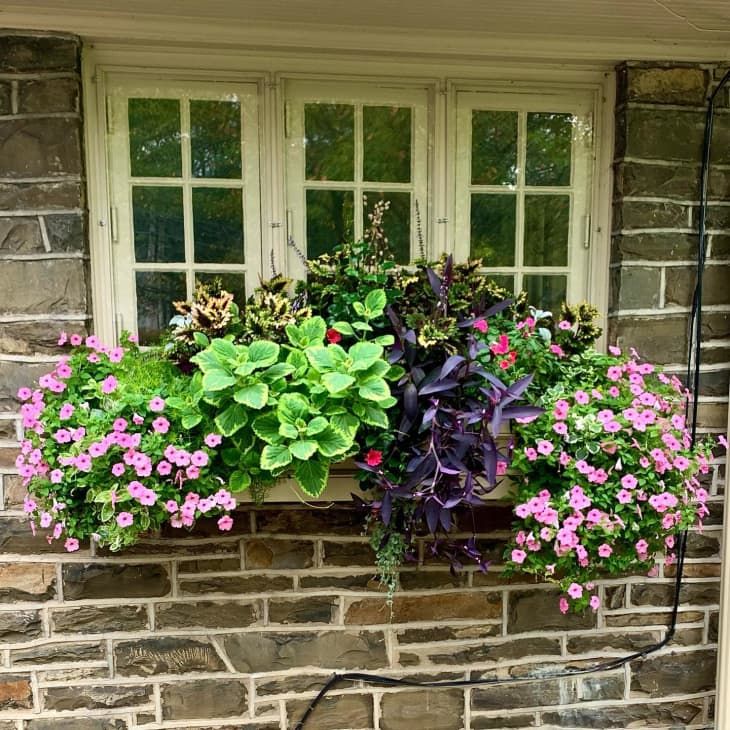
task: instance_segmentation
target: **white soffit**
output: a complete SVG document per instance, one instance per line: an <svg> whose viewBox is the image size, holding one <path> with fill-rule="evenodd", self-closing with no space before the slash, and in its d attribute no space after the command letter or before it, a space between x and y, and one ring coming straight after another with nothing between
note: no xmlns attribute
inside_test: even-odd
<svg viewBox="0 0 730 730"><path fill-rule="evenodd" d="M206 0L36 0L20 4L11 0L0 7L0 27L74 32L88 39L197 44L205 46L294 49L317 51L388 52L493 57L615 60L651 58L720 61L730 58L730 0L398 0L370 0L364 4L349 0Z"/></svg>

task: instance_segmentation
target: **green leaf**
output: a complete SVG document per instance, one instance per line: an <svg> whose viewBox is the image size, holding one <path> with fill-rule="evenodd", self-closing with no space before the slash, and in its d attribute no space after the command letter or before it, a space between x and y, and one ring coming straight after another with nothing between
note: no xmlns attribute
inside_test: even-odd
<svg viewBox="0 0 730 730"><path fill-rule="evenodd" d="M216 368L220 369L222 365L221 359L210 349L207 349L198 353L193 358L192 356L191 361L198 365L203 372L207 372L210 368Z"/></svg>
<svg viewBox="0 0 730 730"><path fill-rule="evenodd" d="M320 317L316 316L305 320L300 324L299 329L302 336L306 342L306 346L314 345L318 345L322 343L325 337L327 326L325 320Z"/></svg>
<svg viewBox="0 0 730 730"><path fill-rule="evenodd" d="M234 395L236 402L241 403L255 410L259 410L266 405L268 398L268 386L263 383L258 383L244 387L236 391Z"/></svg>
<svg viewBox="0 0 730 730"><path fill-rule="evenodd" d="M224 463L228 466L235 466L239 463L241 455L239 449L230 447L222 450L221 455Z"/></svg>
<svg viewBox="0 0 730 730"><path fill-rule="evenodd" d="M249 362L255 363L257 368L267 367L274 364L277 361L279 353L279 345L274 342L263 340L259 340L251 343L248 349L248 356Z"/></svg>
<svg viewBox="0 0 730 730"><path fill-rule="evenodd" d="M166 398L165 402L167 406L173 409L180 410L186 407L187 403L184 398L174 396Z"/></svg>
<svg viewBox="0 0 730 730"><path fill-rule="evenodd" d="M279 444L270 444L265 446L261 454L261 468L268 471L274 471L282 468L288 465L292 460L292 454L287 446Z"/></svg>
<svg viewBox="0 0 730 730"><path fill-rule="evenodd" d="M280 422L295 425L299 419L305 419L310 413L311 408L309 403L303 395L296 393L285 393L279 400L277 411L277 415Z"/></svg>
<svg viewBox="0 0 730 730"><path fill-rule="evenodd" d="M387 298L384 290L380 289L376 289L369 292L364 302L365 308L371 312L373 317L381 315L387 303Z"/></svg>
<svg viewBox="0 0 730 730"><path fill-rule="evenodd" d="M278 443L282 440L279 431L280 422L275 412L270 412L259 416L252 422L252 428L255 434L262 440L270 444Z"/></svg>
<svg viewBox="0 0 730 730"><path fill-rule="evenodd" d="M299 432L297 428L289 423L281 423L279 427L279 434L283 437L291 439L297 439L299 436Z"/></svg>
<svg viewBox="0 0 730 730"><path fill-rule="evenodd" d="M373 376L380 377L385 377L387 373L392 369L384 359L380 359L375 362L366 370L359 373L358 377L361 381Z"/></svg>
<svg viewBox="0 0 730 730"><path fill-rule="evenodd" d="M248 415L247 410L242 404L234 403L217 415L215 419L216 426L222 435L229 437L246 425L248 421Z"/></svg>
<svg viewBox="0 0 730 730"><path fill-rule="evenodd" d="M322 346L316 346L312 347L308 347L305 351L306 356L310 364L317 372L322 373L334 370L336 366L332 353L328 347Z"/></svg>
<svg viewBox="0 0 730 730"><path fill-rule="evenodd" d="M388 385L384 379L376 377L370 377L361 383L358 393L363 398L367 400L378 401L382 401L390 397L391 393Z"/></svg>
<svg viewBox="0 0 730 730"><path fill-rule="evenodd" d="M350 413L345 413L341 414L335 415L331 418L332 427L337 431L340 431L346 434L350 441L354 440L356 434L359 427L360 423L357 417Z"/></svg>
<svg viewBox="0 0 730 730"><path fill-rule="evenodd" d="M358 342L349 349L348 354L352 361L351 371L363 371L368 369L377 361L382 358L383 352L383 347L371 342Z"/></svg>
<svg viewBox="0 0 730 730"><path fill-rule="evenodd" d="M197 331L193 333L193 339L196 345L203 348L207 347L210 343L209 338L203 332Z"/></svg>
<svg viewBox="0 0 730 730"><path fill-rule="evenodd" d="M236 384L236 378L224 370L216 368L217 369L210 369L203 375L203 387L205 391L212 392L220 391L230 387Z"/></svg>
<svg viewBox="0 0 730 730"><path fill-rule="evenodd" d="M365 307L361 302L357 301L352 304L353 308L358 316L362 316L361 317L365 315Z"/></svg>
<svg viewBox="0 0 730 730"><path fill-rule="evenodd" d="M354 412L364 424L385 429L389 428L389 421L385 412L377 405L370 403L356 403L352 406Z"/></svg>
<svg viewBox="0 0 730 730"><path fill-rule="evenodd" d="M322 432L329 424L329 421L325 418L321 416L317 416L310 421L307 426L306 433L308 436L312 436Z"/></svg>
<svg viewBox="0 0 730 730"><path fill-rule="evenodd" d="M100 514L100 520L103 522L107 522L111 520L115 514L115 510L111 503L107 503L102 506Z"/></svg>
<svg viewBox="0 0 730 730"><path fill-rule="evenodd" d="M356 382L355 377L339 372L327 372L322 377L322 382L330 393L338 393L343 391Z"/></svg>
<svg viewBox="0 0 730 730"><path fill-rule="evenodd" d="M318 459L312 459L305 461L299 461L296 465L294 471L294 476L301 489L307 494L313 497L319 496L324 490L327 484L329 472L329 464Z"/></svg>
<svg viewBox="0 0 730 730"><path fill-rule="evenodd" d="M354 333L353 327L347 322L342 321L338 322L335 322L332 326L333 329L340 333L344 335L353 335Z"/></svg>
<svg viewBox="0 0 730 730"><path fill-rule="evenodd" d="M198 425L202 420L202 415L198 413L192 412L184 414L181 420L181 424L184 429L191 429Z"/></svg>
<svg viewBox="0 0 730 730"><path fill-rule="evenodd" d="M285 328L286 335L292 345L298 348L306 347L307 343L306 337L302 333L297 325L293 324L288 324Z"/></svg>
<svg viewBox="0 0 730 730"><path fill-rule="evenodd" d="M295 368L294 374L297 378L302 376L307 370L309 366L308 360L304 353L300 350L291 350L287 357L286 362Z"/></svg>
<svg viewBox="0 0 730 730"><path fill-rule="evenodd" d="M94 496L92 501L95 503L105 503L110 501L111 495L111 490L105 490L100 492Z"/></svg>
<svg viewBox="0 0 730 730"><path fill-rule="evenodd" d="M327 458L331 458L343 454L349 450L352 445L352 439L348 438L347 434L341 431L336 430L331 426L329 426L316 436L320 453Z"/></svg>
<svg viewBox="0 0 730 730"><path fill-rule="evenodd" d="M296 441L289 446L291 452L294 457L300 460L306 460L312 457L318 449L318 445L316 442L309 440L304 440L300 441Z"/></svg>
<svg viewBox="0 0 730 730"><path fill-rule="evenodd" d="M293 373L295 370L295 366L287 362L280 362L274 364L260 374L262 380L270 384Z"/></svg>
<svg viewBox="0 0 730 730"><path fill-rule="evenodd" d="M383 376L387 379L391 381L396 381L400 379L405 373L405 369L401 366L397 365L393 365L384 373L378 373Z"/></svg>
<svg viewBox="0 0 730 730"><path fill-rule="evenodd" d="M239 470L236 471L232 472L229 479L229 487L232 492L239 492L248 489L251 483L250 473Z"/></svg>
<svg viewBox="0 0 730 730"><path fill-rule="evenodd" d="M365 322L355 321L353 324L353 328L357 330L362 331L372 332L373 328Z"/></svg>
<svg viewBox="0 0 730 730"><path fill-rule="evenodd" d="M377 344L386 347L393 345L394 341L394 336L389 334L381 335L377 337L372 341Z"/></svg>
<svg viewBox="0 0 730 730"><path fill-rule="evenodd" d="M211 350L221 358L225 360L234 360L238 359L240 350L245 352L244 348L238 348L230 341L226 339L218 338L209 343Z"/></svg>
<svg viewBox="0 0 730 730"><path fill-rule="evenodd" d="M252 374L256 369L256 364L251 362L247 361L237 366L234 371L236 375L241 376L247 376Z"/></svg>

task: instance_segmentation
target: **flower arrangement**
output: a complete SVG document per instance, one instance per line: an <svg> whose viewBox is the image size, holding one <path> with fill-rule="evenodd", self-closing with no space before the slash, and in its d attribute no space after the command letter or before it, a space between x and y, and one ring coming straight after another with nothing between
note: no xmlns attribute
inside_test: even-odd
<svg viewBox="0 0 730 730"><path fill-rule="evenodd" d="M90 537L116 551L135 542L141 533L167 523L176 528L190 527L201 515L218 516L218 526L222 531L231 530L236 500L211 468L223 438L202 421L192 424L168 404L187 390L188 380L168 362L141 352L130 338L117 347L105 347L96 337L61 334L59 345L71 344L71 354L62 356L54 370L40 378L37 389L21 388L18 394L25 433L15 465L31 491L23 504L33 529L49 529L48 540L61 540L69 552L79 549L80 541Z"/></svg>
<svg viewBox="0 0 730 730"><path fill-rule="evenodd" d="M487 568L476 538L456 539L453 533L470 531L469 515L507 474L515 484L515 535L505 557L508 572L519 570L561 585L560 610L597 608L596 578L651 568L659 551L671 562L676 534L705 517L707 496L696 476L708 469L708 446L693 444L685 427L682 385L633 353L595 351L597 313L590 305L563 306L558 316L531 307L522 293L515 298L480 274L480 262L455 263L451 257L406 269L395 265L381 227L382 209L376 206L366 240L307 263L309 277L291 292L290 282L277 274L242 304L216 284L197 287L193 301L175 303L179 313L160 347L141 351L129 337L118 347L105 347L94 337L62 336L58 344L73 348L36 387L19 390L25 435L16 464L30 491L24 505L33 529L44 529L71 552L88 538L117 551L164 524L186 529L202 516L214 516L223 532L233 527L236 493L249 489L259 501L279 478L292 477L308 498L323 494L332 464L354 456L364 494L355 498L362 507L382 581L395 591L399 565L413 555L416 535L431 534L431 552L459 568L466 559Z"/></svg>

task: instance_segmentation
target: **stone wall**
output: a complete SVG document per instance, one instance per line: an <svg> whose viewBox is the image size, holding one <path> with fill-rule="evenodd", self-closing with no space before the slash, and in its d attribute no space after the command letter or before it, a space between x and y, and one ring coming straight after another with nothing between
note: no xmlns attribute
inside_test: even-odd
<svg viewBox="0 0 730 730"><path fill-rule="evenodd" d="M43 370L58 329L84 330L88 316L77 41L68 37L0 35L0 268L0 476L3 502L0 517L0 730L288 730L333 670L362 669L424 679L519 677L619 656L663 638L672 600L671 569L652 580L637 576L601 584L602 609L582 617L562 617L553 590L518 577L506 582L498 571L509 517L505 510L485 511L481 528L494 563L485 575L469 569L454 578L445 567L425 561L402 570L400 591L391 610L372 578L372 553L359 532L360 518L347 508L253 510L236 520L236 533L221 537L212 525L201 523L192 534L151 540L121 554L65 553L30 534L21 513L23 492L13 467L17 423L12 392ZM619 670L574 678L440 691L392 690L346 685L333 692L307 726L313 730L484 730L491 728L711 728L718 617L719 511L704 534L692 535L676 640L662 652ZM673 322L686 317L686 302L674 305L672 282L688 278L698 148L678 166L666 146L652 152L648 138L684 118L695 120L714 69L631 69L621 70L616 235L614 239L612 333L675 365L684 358ZM721 363L727 360L727 295L708 315L706 352L718 357L708 362L706 426L721 421ZM711 266L720 269L729 238L713 233ZM721 474L716 469L712 485L719 491Z"/></svg>

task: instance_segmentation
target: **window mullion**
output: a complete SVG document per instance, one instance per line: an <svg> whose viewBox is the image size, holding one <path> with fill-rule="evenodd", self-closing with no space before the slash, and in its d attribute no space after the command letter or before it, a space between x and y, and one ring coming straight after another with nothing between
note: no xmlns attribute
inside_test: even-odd
<svg viewBox="0 0 730 730"><path fill-rule="evenodd" d="M353 202L354 210L354 238L356 241L362 239L364 232L364 212L363 199L364 189L363 184L364 162L364 143L363 104L359 103L355 105L354 122L355 126L354 135L354 162L355 182L353 194L354 198ZM371 205L373 201L368 200L368 204Z"/></svg>
<svg viewBox="0 0 730 730"><path fill-rule="evenodd" d="M517 172L516 181L517 185L516 196L516 217L515 274L515 292L521 291L522 287L524 260L525 181L526 157L526 112L520 111L518 115L518 129Z"/></svg>
<svg viewBox="0 0 730 730"><path fill-rule="evenodd" d="M181 98L181 129L182 163L183 207L184 234L185 261L187 292L188 298L192 298L194 287L194 273L193 269L194 255L193 224L192 195L191 130L190 113L190 99L187 95Z"/></svg>

